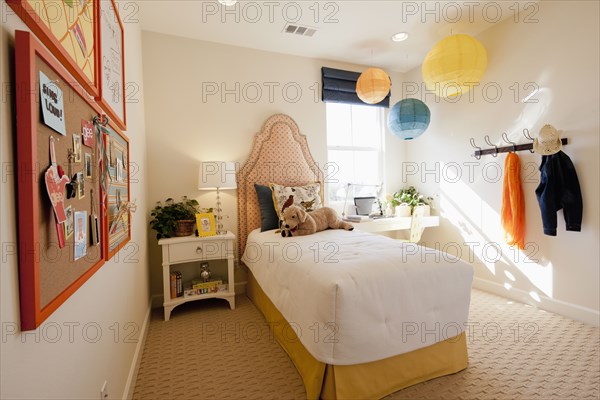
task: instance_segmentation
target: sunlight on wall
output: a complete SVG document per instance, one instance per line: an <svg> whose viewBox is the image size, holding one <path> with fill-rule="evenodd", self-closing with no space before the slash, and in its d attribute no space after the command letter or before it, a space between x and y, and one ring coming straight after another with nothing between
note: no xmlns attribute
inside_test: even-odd
<svg viewBox="0 0 600 400"><path fill-rule="evenodd" d="M512 125L508 130L508 136L511 141L518 143L527 143L523 136L523 129L529 129L530 135L534 135L532 130L546 115L552 100L552 93L550 89L541 87L532 88L528 96L521 100L523 104L522 112L514 121ZM547 80L544 73L538 82ZM507 145L499 139L496 145Z"/></svg>
<svg viewBox="0 0 600 400"><path fill-rule="evenodd" d="M503 286L510 291L519 279L519 273L529 280L532 285L548 297L553 297L553 272L552 263L548 262L544 264L535 259L535 254L538 250L536 243L526 243L526 248L522 251L505 243L500 222L500 214L486 202L464 182L456 176L450 176L440 182L440 204L441 216L449 220L452 225L459 229L464 241L463 245L470 249L469 258L476 257L493 275L498 276L497 269L504 269L504 276L508 279ZM528 289L531 297L539 303L540 299L537 291ZM454 168L448 168L447 171L454 171ZM519 282L522 288L525 282ZM459 205L455 199L460 199ZM501 181L495 184L502 185Z"/></svg>

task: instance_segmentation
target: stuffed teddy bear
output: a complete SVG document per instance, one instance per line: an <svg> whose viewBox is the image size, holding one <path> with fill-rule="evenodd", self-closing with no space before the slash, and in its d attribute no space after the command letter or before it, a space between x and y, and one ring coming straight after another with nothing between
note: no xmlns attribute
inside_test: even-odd
<svg viewBox="0 0 600 400"><path fill-rule="evenodd" d="M305 211L302 207L293 205L285 209L283 213L283 224L281 234L283 237L308 235L331 228L332 229L343 229L351 231L355 228L350 224L339 219L335 211L331 208L325 207L309 212Z"/></svg>

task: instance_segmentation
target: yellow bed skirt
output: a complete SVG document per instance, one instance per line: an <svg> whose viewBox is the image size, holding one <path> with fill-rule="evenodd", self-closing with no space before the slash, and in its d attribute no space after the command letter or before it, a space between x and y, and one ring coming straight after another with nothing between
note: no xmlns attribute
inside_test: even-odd
<svg viewBox="0 0 600 400"><path fill-rule="evenodd" d="M273 335L286 352L296 367L303 381L308 399L378 399L406 387L438 377L458 372L466 368L468 363L466 336L464 332L457 336L421 349L373 362L353 365L332 365L321 362L314 358L302 344L288 323L259 286L252 273L248 271L247 295L262 313L273 328Z"/></svg>

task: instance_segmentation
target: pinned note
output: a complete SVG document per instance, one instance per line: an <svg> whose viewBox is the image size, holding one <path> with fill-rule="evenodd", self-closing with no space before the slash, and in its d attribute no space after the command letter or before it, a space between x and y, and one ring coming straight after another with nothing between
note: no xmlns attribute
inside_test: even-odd
<svg viewBox="0 0 600 400"><path fill-rule="evenodd" d="M52 81L41 71L39 73L40 98L43 118L44 123L48 126L62 135L66 137L66 131L64 111L63 93L56 83Z"/></svg>

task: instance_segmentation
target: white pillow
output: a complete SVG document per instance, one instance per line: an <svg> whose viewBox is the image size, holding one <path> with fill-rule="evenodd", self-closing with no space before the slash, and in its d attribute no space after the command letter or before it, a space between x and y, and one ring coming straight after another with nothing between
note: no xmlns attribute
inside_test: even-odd
<svg viewBox="0 0 600 400"><path fill-rule="evenodd" d="M282 213L282 209L291 196L293 196L293 202L287 205L296 205L302 207L307 211L313 211L323 207L322 196L321 198L322 189L321 191L322 183L320 182L316 182L301 186L288 187L272 183L270 184L273 194L273 200L277 214L281 220Z"/></svg>

